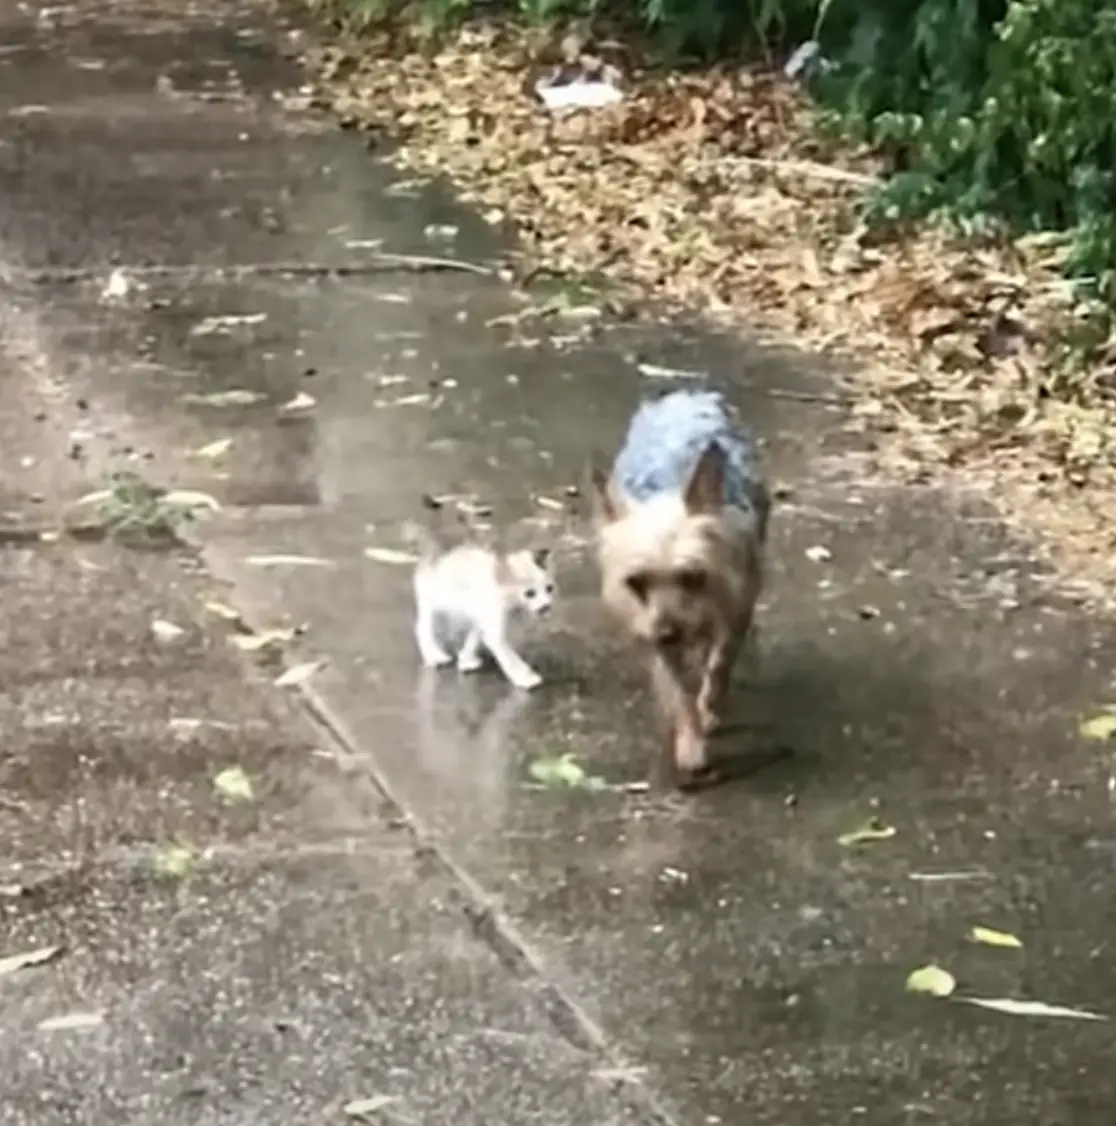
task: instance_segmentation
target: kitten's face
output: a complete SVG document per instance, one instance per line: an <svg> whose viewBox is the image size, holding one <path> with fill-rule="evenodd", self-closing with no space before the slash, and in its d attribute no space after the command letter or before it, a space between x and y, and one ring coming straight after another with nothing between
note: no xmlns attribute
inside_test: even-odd
<svg viewBox="0 0 1116 1126"><path fill-rule="evenodd" d="M532 615L538 617L546 615L552 608L556 594L556 588L549 551L541 550L534 551L522 550L511 553L506 557L505 584L514 605Z"/></svg>

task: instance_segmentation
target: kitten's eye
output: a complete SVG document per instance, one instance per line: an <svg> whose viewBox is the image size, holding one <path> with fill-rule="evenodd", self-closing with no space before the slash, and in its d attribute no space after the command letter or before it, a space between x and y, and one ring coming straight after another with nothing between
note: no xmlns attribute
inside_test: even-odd
<svg viewBox="0 0 1116 1126"><path fill-rule="evenodd" d="M524 597L529 600L533 600L536 596L536 592L534 588L528 588L524 593Z"/></svg>
<svg viewBox="0 0 1116 1126"><path fill-rule="evenodd" d="M649 585L649 581L647 576L643 574L635 574L625 578L625 584L634 596L642 602L646 601Z"/></svg>
<svg viewBox="0 0 1116 1126"><path fill-rule="evenodd" d="M704 571L695 569L681 572L678 577L679 586L688 593L697 593L705 588L707 577Z"/></svg>
<svg viewBox="0 0 1116 1126"><path fill-rule="evenodd" d="M554 594L554 588L553 584L548 584L545 588L545 594L550 595Z"/></svg>

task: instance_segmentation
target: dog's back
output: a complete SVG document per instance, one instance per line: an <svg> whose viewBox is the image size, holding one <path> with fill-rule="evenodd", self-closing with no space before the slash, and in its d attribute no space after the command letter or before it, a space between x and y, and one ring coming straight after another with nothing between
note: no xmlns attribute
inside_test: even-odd
<svg viewBox="0 0 1116 1126"><path fill-rule="evenodd" d="M724 503L752 513L760 542L765 542L771 502L759 462L756 445L720 392L684 389L641 404L634 415L613 468L614 479L625 496L638 503L684 487L699 457L712 442L717 444L725 455L724 478Z"/></svg>

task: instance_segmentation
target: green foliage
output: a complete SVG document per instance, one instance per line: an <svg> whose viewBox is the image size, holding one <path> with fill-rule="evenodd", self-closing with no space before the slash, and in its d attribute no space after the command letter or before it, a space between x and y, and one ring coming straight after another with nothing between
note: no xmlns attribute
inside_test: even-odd
<svg viewBox="0 0 1116 1126"><path fill-rule="evenodd" d="M837 66L814 84L818 99L834 109L840 125L890 156L895 174L868 204L868 215L883 218L944 213L977 230L997 220L1023 231L1062 230L1072 239L1067 270L1097 295L1111 300L1116 259L1116 9L1106 0L933 0L891 5L879 0L865 8L846 42L838 46Z"/></svg>

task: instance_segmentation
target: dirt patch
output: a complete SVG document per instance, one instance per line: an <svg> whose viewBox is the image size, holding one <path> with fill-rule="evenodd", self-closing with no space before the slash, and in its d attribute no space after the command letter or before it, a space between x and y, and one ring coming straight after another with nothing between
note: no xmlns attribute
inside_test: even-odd
<svg viewBox="0 0 1116 1126"><path fill-rule="evenodd" d="M992 491L1009 522L1040 539L1068 585L1082 598L1100 599L1116 577L1116 537L1105 514L1116 498L1116 385L1103 370L1070 380L1053 353L1057 330L1075 310L1059 270L1061 251L1048 240L967 240L935 230L891 234L885 243L856 221L854 204L877 174L869 159L818 139L799 92L772 69L725 69L686 75L652 70L626 52L492 27L470 27L436 48L421 49L382 37L344 38L311 46L304 59L318 84L302 103L330 107L350 124L388 130L400 142L399 165L423 175L446 174L490 222L514 229L520 270L602 276L634 301L653 299L655 308L697 308L715 321L834 357L880 471L897 480L956 478L967 486ZM608 107L554 114L541 103L534 84L561 67L616 81L624 98Z"/></svg>

